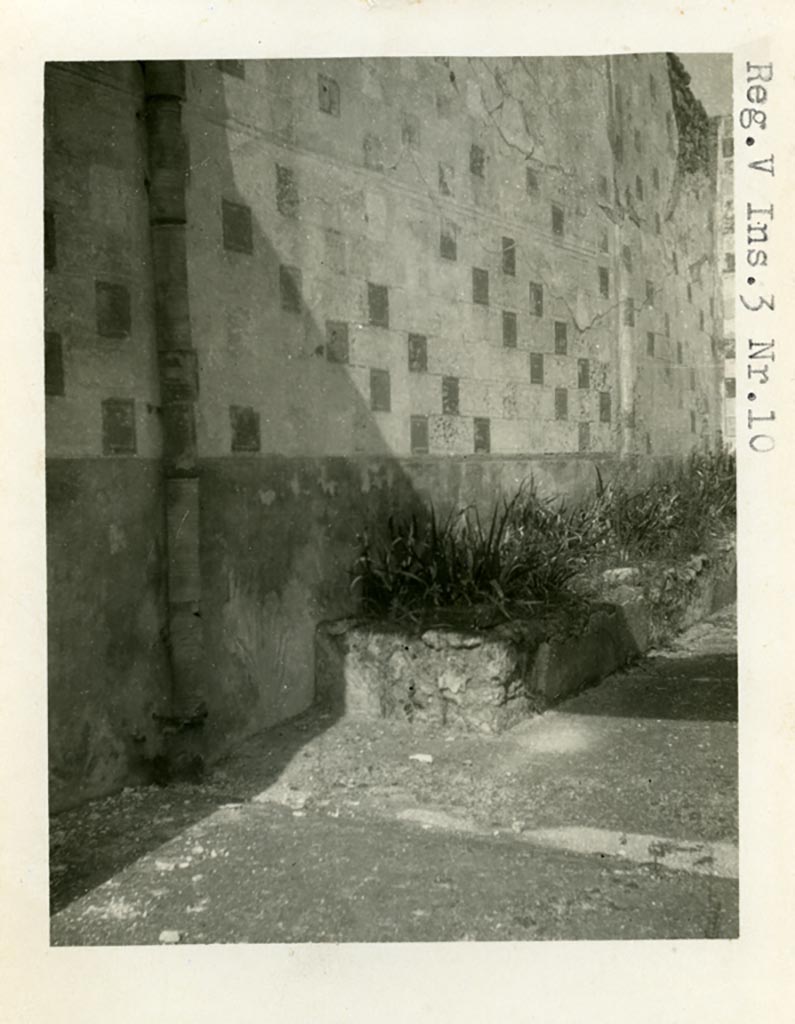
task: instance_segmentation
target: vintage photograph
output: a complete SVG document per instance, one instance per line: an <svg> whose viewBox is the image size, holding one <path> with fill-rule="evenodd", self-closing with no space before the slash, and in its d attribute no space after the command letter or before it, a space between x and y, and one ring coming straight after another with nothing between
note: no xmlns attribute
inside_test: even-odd
<svg viewBox="0 0 795 1024"><path fill-rule="evenodd" d="M725 939L739 936L732 57L728 53L643 53L561 56L49 62L44 70L44 223L50 940L52 946Z"/></svg>

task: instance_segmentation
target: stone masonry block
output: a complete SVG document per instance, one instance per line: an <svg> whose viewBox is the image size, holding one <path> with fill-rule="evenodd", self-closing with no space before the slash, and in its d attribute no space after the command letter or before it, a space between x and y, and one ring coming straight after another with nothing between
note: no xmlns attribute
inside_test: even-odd
<svg viewBox="0 0 795 1024"><path fill-rule="evenodd" d="M229 412L232 436L231 447L233 452L258 452L260 448L260 414L251 407L230 406Z"/></svg>
<svg viewBox="0 0 795 1024"><path fill-rule="evenodd" d="M453 630L430 630L418 637L391 626L347 621L322 624L316 632L317 696L355 718L395 718L487 733L499 732L527 713L524 677L529 652L537 642L536 632L530 627L519 640L503 634L468 634Z"/></svg>
<svg viewBox="0 0 795 1024"><path fill-rule="evenodd" d="M323 263L325 267L337 274L345 274L347 270L346 245L346 238L339 230L329 228L324 231Z"/></svg>
<svg viewBox="0 0 795 1024"><path fill-rule="evenodd" d="M287 312L299 313L301 309L302 275L300 268L294 266L280 265L279 270L279 285L281 309Z"/></svg>
<svg viewBox="0 0 795 1024"><path fill-rule="evenodd" d="M276 198L278 211L284 216L293 218L298 215L299 205L299 197L295 174L292 168L276 164Z"/></svg>
<svg viewBox="0 0 795 1024"><path fill-rule="evenodd" d="M502 337L503 345L508 348L516 348L517 344L517 316L515 312L506 310L502 312Z"/></svg>
<svg viewBox="0 0 795 1024"><path fill-rule="evenodd" d="M134 399L110 398L102 401L102 427L103 451L106 455L129 454L136 454L136 444L135 404Z"/></svg>
<svg viewBox="0 0 795 1024"><path fill-rule="evenodd" d="M428 368L427 347L427 338L423 335L410 333L408 336L408 362L409 370L413 372L426 372Z"/></svg>
<svg viewBox="0 0 795 1024"><path fill-rule="evenodd" d="M389 371L378 369L370 369L370 405L372 410L386 412L390 411L391 407L391 387Z"/></svg>
<svg viewBox="0 0 795 1024"><path fill-rule="evenodd" d="M367 288L368 306L368 315L370 324L376 326L389 327L389 296L387 287L384 285L368 282Z"/></svg>
<svg viewBox="0 0 795 1024"><path fill-rule="evenodd" d="M427 454L429 450L428 416L424 415L412 415L410 418L410 446L412 454Z"/></svg>
<svg viewBox="0 0 795 1024"><path fill-rule="evenodd" d="M449 416L458 415L460 399L459 394L459 377L447 376L442 378L441 399L441 410L444 415Z"/></svg>
<svg viewBox="0 0 795 1024"><path fill-rule="evenodd" d="M441 257L447 260L454 261L457 259L457 246L458 226L453 222L444 218L441 223L440 234L440 242L439 249Z"/></svg>
<svg viewBox="0 0 795 1024"><path fill-rule="evenodd" d="M45 336L45 394L52 396L63 396L65 392L64 370L63 363L63 348L61 335L56 332L46 331Z"/></svg>
<svg viewBox="0 0 795 1024"><path fill-rule="evenodd" d="M410 408L413 413L420 414L427 416L439 412L439 380L437 376L423 373L413 374L410 384L409 391Z"/></svg>
<svg viewBox="0 0 795 1024"><path fill-rule="evenodd" d="M475 454L488 454L491 450L491 426L490 419L486 417L475 417L473 421L473 445Z"/></svg>
<svg viewBox="0 0 795 1024"><path fill-rule="evenodd" d="M463 455L472 453L472 424L470 419L456 415L429 415L429 445L431 454L442 455Z"/></svg>
<svg viewBox="0 0 795 1024"><path fill-rule="evenodd" d="M528 449L528 434L526 421L522 419L513 419L497 418L491 420L491 447L493 452L501 454L520 454Z"/></svg>
<svg viewBox="0 0 795 1024"><path fill-rule="evenodd" d="M489 278L488 271L482 268L472 268L472 297L474 303L482 305L489 305Z"/></svg>
<svg viewBox="0 0 795 1024"><path fill-rule="evenodd" d="M121 339L128 337L131 330L131 307L129 290L125 285L104 281L95 281L96 318L97 332L102 337Z"/></svg>
<svg viewBox="0 0 795 1024"><path fill-rule="evenodd" d="M248 206L222 199L222 217L223 239L224 248L230 251L248 254L253 252L252 220L251 211Z"/></svg>

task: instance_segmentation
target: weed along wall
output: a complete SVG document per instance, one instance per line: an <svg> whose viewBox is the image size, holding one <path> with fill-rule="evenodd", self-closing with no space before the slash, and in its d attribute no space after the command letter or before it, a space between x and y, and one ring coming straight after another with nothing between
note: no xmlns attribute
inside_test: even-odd
<svg viewBox="0 0 795 1024"><path fill-rule="evenodd" d="M720 424L716 338L722 310L714 263L714 169L708 160L684 160L678 138L689 129L687 87L669 56L635 58L250 61L51 65L47 78L47 382L51 765L56 803L111 788L140 773L187 726L202 757L214 757L237 738L304 710L315 697L314 634L318 623L354 612L348 576L360 528L431 499L441 508L489 504L532 475L546 494L581 495L621 463L644 473L652 460L715 445Z"/></svg>

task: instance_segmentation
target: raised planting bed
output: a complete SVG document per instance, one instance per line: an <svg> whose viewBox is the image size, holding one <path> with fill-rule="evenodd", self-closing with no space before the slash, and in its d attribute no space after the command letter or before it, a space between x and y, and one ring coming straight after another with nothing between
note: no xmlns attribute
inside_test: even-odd
<svg viewBox="0 0 795 1024"><path fill-rule="evenodd" d="M734 600L736 586L734 545L725 543L708 556L700 554L677 566L648 565L607 570L601 577L596 597L556 607L539 606L535 614L496 623L478 611L435 610L419 623L404 624L368 619L346 619L319 624L315 640L317 700L330 704L341 713L364 718L395 718L495 734L566 696L594 684L639 657L653 645Z"/></svg>

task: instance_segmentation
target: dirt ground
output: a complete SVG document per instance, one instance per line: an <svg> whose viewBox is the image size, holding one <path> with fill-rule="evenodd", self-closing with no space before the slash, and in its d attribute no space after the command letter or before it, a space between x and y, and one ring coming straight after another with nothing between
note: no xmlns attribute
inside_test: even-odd
<svg viewBox="0 0 795 1024"><path fill-rule="evenodd" d="M601 894L600 871L626 871L644 893L649 886L671 888L670 898L686 917L677 923L660 918L654 928L699 934L736 930L736 879L702 878L696 868L673 874L653 855L613 864L609 836L661 837L662 851L682 843L737 848L735 618L731 608L691 630L668 648L545 714L527 720L499 736L470 735L397 722L338 719L318 709L252 739L217 765L202 783L128 790L54 817L51 832L52 911L64 922L62 941L106 941L108 935L75 924L91 890L139 862L161 859L171 843L183 876L210 857L204 833L213 835L215 883L229 891L236 869L223 883L218 850L235 851L245 839L251 869L265 868L294 850L301 863L313 863L319 878L314 888L318 909L339 889L341 865L360 878L370 874L348 847L382 857L396 891L402 891L410 863L418 880L431 868L416 864L426 846L448 866L440 872L458 893L472 844L482 846L483 865L470 868L482 885L493 873L487 863L505 862L502 878L533 879L565 902L566 890L550 880L584 872ZM579 937L592 927L575 913L547 914L536 905L533 929L493 919L479 930L464 899L437 938L487 932L490 937ZM289 907L252 931L258 941L304 941L312 937L311 913L299 929ZM364 930L373 942L370 925L339 931L318 911L317 934L356 939ZM403 925L383 924L384 937L410 938L423 916ZM181 872L160 872L164 901ZM604 935L622 935L620 913L612 925L602 922ZM720 925L714 923L714 888L722 889ZM543 849L547 833L564 835L557 850ZM192 941L242 941L233 934L219 938L211 931ZM193 931L213 916L208 912L191 917ZM281 891L299 885L288 873L278 884ZM337 849L333 878L325 851ZM640 915L631 933L647 934ZM148 928L145 941L157 941Z"/></svg>

